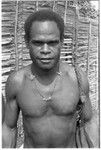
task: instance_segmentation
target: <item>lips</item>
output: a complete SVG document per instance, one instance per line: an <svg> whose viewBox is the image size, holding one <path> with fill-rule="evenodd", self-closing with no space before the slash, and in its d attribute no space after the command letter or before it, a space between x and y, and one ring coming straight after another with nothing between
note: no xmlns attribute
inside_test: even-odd
<svg viewBox="0 0 101 150"><path fill-rule="evenodd" d="M40 61L44 63L48 63L52 61L51 60L54 58L40 58Z"/></svg>
<svg viewBox="0 0 101 150"><path fill-rule="evenodd" d="M51 60L53 58L39 58L42 60Z"/></svg>

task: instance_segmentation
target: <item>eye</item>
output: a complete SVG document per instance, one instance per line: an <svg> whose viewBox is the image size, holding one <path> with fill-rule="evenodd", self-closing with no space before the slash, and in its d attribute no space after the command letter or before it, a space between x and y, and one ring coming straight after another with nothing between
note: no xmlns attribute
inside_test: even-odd
<svg viewBox="0 0 101 150"><path fill-rule="evenodd" d="M35 46L43 46L44 44L44 42L37 40L32 40L31 43Z"/></svg>
<svg viewBox="0 0 101 150"><path fill-rule="evenodd" d="M59 40L55 40L53 41L49 41L47 44L50 46L57 46L59 44Z"/></svg>

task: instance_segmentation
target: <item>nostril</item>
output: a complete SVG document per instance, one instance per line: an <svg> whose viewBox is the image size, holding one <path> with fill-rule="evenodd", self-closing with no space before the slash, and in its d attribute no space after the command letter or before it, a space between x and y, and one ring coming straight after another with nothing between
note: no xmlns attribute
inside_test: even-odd
<svg viewBox="0 0 101 150"><path fill-rule="evenodd" d="M43 50L39 52L42 54L50 54L52 52L48 50L46 51Z"/></svg>

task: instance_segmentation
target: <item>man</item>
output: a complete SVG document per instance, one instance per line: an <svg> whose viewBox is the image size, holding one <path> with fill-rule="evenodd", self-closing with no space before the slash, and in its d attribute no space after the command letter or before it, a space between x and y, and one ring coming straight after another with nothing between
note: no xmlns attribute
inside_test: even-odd
<svg viewBox="0 0 101 150"><path fill-rule="evenodd" d="M16 72L12 73L9 77L7 81L6 88L6 95L7 101L6 105L5 118L3 125L3 147L16 147L16 142L17 122L19 111L22 110L24 130L24 148L64 148L66 147L73 148L77 147L75 138L77 123L77 107L80 102L84 103L83 104L83 114L84 122L90 121L92 113L91 108L91 103L88 95L89 89L88 82L86 77L82 71L80 71L82 83L82 86L85 92L86 98L83 102L80 98L79 87L77 78L76 73L74 68L65 63L60 62L60 53L63 41L64 27L64 23L62 19L59 15L52 11L47 9L42 10L38 11L29 16L25 23L25 39L27 47L29 51L32 62L32 64Z"/></svg>

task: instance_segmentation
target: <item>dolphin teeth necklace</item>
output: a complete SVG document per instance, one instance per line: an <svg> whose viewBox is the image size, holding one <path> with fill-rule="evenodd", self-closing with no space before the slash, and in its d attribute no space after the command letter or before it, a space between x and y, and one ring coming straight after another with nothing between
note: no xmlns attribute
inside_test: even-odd
<svg viewBox="0 0 101 150"><path fill-rule="evenodd" d="M56 80L57 82L58 77L55 78L53 89L51 95L47 97L43 95L39 89L37 82L38 82L35 75L33 77L36 89L38 93L41 97L43 101L48 101L52 100L52 96L53 96L56 85ZM62 72L57 72L57 75L60 76L61 76Z"/></svg>

